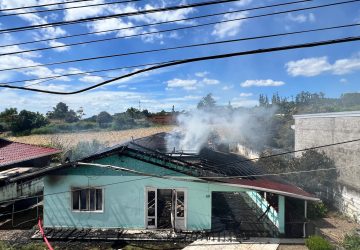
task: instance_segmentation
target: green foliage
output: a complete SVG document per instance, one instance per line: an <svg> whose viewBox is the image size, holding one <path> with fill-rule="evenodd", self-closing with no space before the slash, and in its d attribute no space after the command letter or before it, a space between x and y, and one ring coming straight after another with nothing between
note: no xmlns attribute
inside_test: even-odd
<svg viewBox="0 0 360 250"><path fill-rule="evenodd" d="M327 215L328 211L328 210L325 204L321 202L317 202L313 203L309 203L308 206L308 218L312 219L316 219L323 218Z"/></svg>
<svg viewBox="0 0 360 250"><path fill-rule="evenodd" d="M338 174L335 168L335 163L328 157L324 153L311 150L304 152L301 157L297 158L288 157L284 156L265 158L260 159L258 163L268 170L271 173L289 172L296 171L305 171L301 173L294 174L282 176L290 182L302 188L306 191L312 193L324 191L323 188L326 186L331 193L333 188L332 184L336 182L328 181L337 179ZM323 169L328 168L334 169L327 171L313 171L317 169ZM265 156L270 153L271 154L273 152L266 152L261 155ZM312 171L311 174L307 173L308 169Z"/></svg>
<svg viewBox="0 0 360 250"><path fill-rule="evenodd" d="M37 128L39 128L48 124L48 120L42 114L24 110L22 110L14 119L10 125L10 128L13 133L17 135L22 134L30 134L31 130Z"/></svg>
<svg viewBox="0 0 360 250"><path fill-rule="evenodd" d="M306 238L305 244L309 249L310 250L330 250L334 249L332 245L326 240L323 238L319 236L310 236L307 240Z"/></svg>
<svg viewBox="0 0 360 250"><path fill-rule="evenodd" d="M126 114L122 113L124 114L117 114L115 115L112 127L113 130L122 130L132 128L136 125L135 120L129 116L125 113Z"/></svg>
<svg viewBox="0 0 360 250"><path fill-rule="evenodd" d="M59 102L53 109L53 111L49 111L47 114L48 118L53 119L62 120L67 122L70 123L79 121L79 119L76 112L73 110L69 110L69 108L65 103L61 102Z"/></svg>
<svg viewBox="0 0 360 250"><path fill-rule="evenodd" d="M360 248L360 235L356 233L351 233L353 234L347 234L344 239L343 243L343 247L347 250L359 250Z"/></svg>
<svg viewBox="0 0 360 250"><path fill-rule="evenodd" d="M215 107L216 106L216 102L211 93L208 94L200 100L200 101L197 106L198 109L202 109L209 110Z"/></svg>
<svg viewBox="0 0 360 250"><path fill-rule="evenodd" d="M13 250L16 249L10 246L10 245L3 241L0 241L0 250Z"/></svg>
<svg viewBox="0 0 360 250"><path fill-rule="evenodd" d="M98 126L105 128L103 127L108 127L111 122L112 122L113 118L110 114L105 111L100 112L97 116L97 120L96 118L98 124L100 125Z"/></svg>

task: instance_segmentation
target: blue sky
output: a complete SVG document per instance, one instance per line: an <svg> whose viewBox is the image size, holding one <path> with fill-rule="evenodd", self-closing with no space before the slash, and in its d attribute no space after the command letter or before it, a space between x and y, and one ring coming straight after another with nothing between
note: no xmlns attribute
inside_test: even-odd
<svg viewBox="0 0 360 250"><path fill-rule="evenodd" d="M313 48L279 52L200 62L153 71L128 78L82 94L66 96L33 93L16 90L0 90L0 110L10 107L45 112L62 100L75 110L82 106L88 116L105 110L111 113L121 112L131 106L138 107L140 101L141 107L154 111L165 110L170 111L174 104L176 110L193 109L202 96L212 92L219 104L226 104L230 101L235 106L253 106L257 104L259 94L271 95L276 92L283 96L294 96L301 91L323 92L329 97L337 97L346 92L358 92L360 71L360 42ZM360 2L313 10L257 18L159 34L63 48L54 48L44 51L4 56L0 56L0 68L7 68L69 60L81 58L215 41L261 35L355 23L360 21ZM166 61L175 59L209 55L337 38L359 35L359 27L355 27L330 31L233 43L173 51L119 57L103 60L98 60L13 71L0 71L0 82L5 82L101 69ZM117 19L110 19L94 22L6 34L1 34L0 45L8 44L80 33L128 27L190 17L209 13L222 12L283 2L274 0L262 1L243 0L230 3L145 15L140 15ZM200 1L153 1L143 0L135 3L110 5L36 14L20 15L0 18L0 29L112 14L198 2ZM0 53L45 47L103 38L130 35L215 21L230 19L335 2L315 0L310 2L256 11L248 11L191 21L104 33L67 39L54 39L49 42L0 48ZM32 86L37 88L68 91L73 91L137 69L132 69L81 75L54 79ZM0 4L1 9L57 2L62 0L3 0ZM22 86L37 83L36 81L13 84ZM110 2L103 0L95 0L91 3ZM67 7L75 4L56 5ZM26 9L18 12L30 11Z"/></svg>

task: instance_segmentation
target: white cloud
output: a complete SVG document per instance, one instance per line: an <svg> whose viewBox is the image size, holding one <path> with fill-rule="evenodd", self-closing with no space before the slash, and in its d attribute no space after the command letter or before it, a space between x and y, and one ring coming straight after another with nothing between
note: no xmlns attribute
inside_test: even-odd
<svg viewBox="0 0 360 250"><path fill-rule="evenodd" d="M240 97L249 97L253 95L253 93L246 93L242 92L241 94L240 92Z"/></svg>
<svg viewBox="0 0 360 250"><path fill-rule="evenodd" d="M341 78L340 81L342 83L347 83L348 82L346 78Z"/></svg>
<svg viewBox="0 0 360 250"><path fill-rule="evenodd" d="M294 22L300 23L311 22L315 22L316 20L316 18L314 14L312 13L306 14L302 14L296 15L292 13L290 13L287 15L287 19Z"/></svg>
<svg viewBox="0 0 360 250"><path fill-rule="evenodd" d="M220 83L220 81L216 79L214 79L204 78L202 81L202 83L209 85L216 85Z"/></svg>
<svg viewBox="0 0 360 250"><path fill-rule="evenodd" d="M132 19L137 21L141 21L147 23L163 22L175 20L184 19L190 14L196 11L195 10L194 8L184 8L186 9L182 9L171 11L167 11L151 13L152 14L138 15L130 16L129 19ZM147 4L146 4L144 8L140 8L134 10L136 11L149 10L160 8L166 6L158 6ZM180 23L186 23L185 21L180 21L182 22L177 22Z"/></svg>
<svg viewBox="0 0 360 250"><path fill-rule="evenodd" d="M319 57L307 58L295 61L288 62L285 66L289 75L294 76L304 76L308 77L315 76L319 75L323 73L330 73L336 75L344 75L355 71L360 70L360 56L359 54L356 56L351 58L347 58L336 60L332 65L329 61L327 57Z"/></svg>
<svg viewBox="0 0 360 250"><path fill-rule="evenodd" d="M234 85L226 85L222 87L223 88L221 89L226 91L234 88Z"/></svg>
<svg viewBox="0 0 360 250"><path fill-rule="evenodd" d="M204 77L210 73L206 71L202 71L204 72L199 72L195 73L195 76L200 77Z"/></svg>
<svg viewBox="0 0 360 250"><path fill-rule="evenodd" d="M182 88L188 90L192 90L196 89L196 85L198 82L197 80L193 79L189 79L187 80L175 78L176 79L174 79L167 81L167 87L170 88Z"/></svg>
<svg viewBox="0 0 360 250"><path fill-rule="evenodd" d="M250 0L243 0L235 2L235 5L238 6L245 6L250 4L254 1Z"/></svg>
<svg viewBox="0 0 360 250"><path fill-rule="evenodd" d="M256 86L260 87L277 86L281 86L285 84L285 82L281 81L275 81L271 79L266 79L268 80L247 80L240 84L243 87L249 87Z"/></svg>
<svg viewBox="0 0 360 250"><path fill-rule="evenodd" d="M64 19L65 21L69 21L73 20L80 19L102 15L108 13L108 9L112 7L106 5L102 5L100 6L92 6L80 8L66 9L64 12ZM65 4L65 8L80 6L84 6L84 3L80 2L75 2L77 3L69 3ZM95 0L91 1L91 4L100 4L104 3L104 0Z"/></svg>
<svg viewBox="0 0 360 250"><path fill-rule="evenodd" d="M99 83L105 80L101 77L99 76L87 75L82 77L79 80L83 82L90 83Z"/></svg>
<svg viewBox="0 0 360 250"><path fill-rule="evenodd" d="M240 31L242 24L246 21L244 20L239 20L235 21L231 21L222 23L219 23L214 26L214 30L212 31L212 35L221 38L236 36ZM222 21L224 21L234 19L238 19L247 17L248 13L249 12L241 12L239 13L233 13L225 14L223 17Z"/></svg>

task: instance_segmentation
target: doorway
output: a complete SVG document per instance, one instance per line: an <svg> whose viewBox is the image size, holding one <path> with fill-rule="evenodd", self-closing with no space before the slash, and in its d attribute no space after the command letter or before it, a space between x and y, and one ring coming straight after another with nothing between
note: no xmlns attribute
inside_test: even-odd
<svg viewBox="0 0 360 250"><path fill-rule="evenodd" d="M168 189L146 188L146 207L145 211L146 215L146 227L150 229L167 229L186 230L186 190L182 189Z"/></svg>

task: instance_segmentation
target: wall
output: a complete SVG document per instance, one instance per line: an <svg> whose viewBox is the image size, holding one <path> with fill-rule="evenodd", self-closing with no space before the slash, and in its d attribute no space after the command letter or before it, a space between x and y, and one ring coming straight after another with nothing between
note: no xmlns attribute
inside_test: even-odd
<svg viewBox="0 0 360 250"><path fill-rule="evenodd" d="M360 111L357 116L352 113L348 115L333 113L333 115L307 116L295 117L295 150L321 145L330 144L360 138ZM338 208L346 214L360 221L360 204L359 200L360 196L360 142L355 142L336 146L328 147L322 149L330 158L334 160L339 172L338 183L338 193L326 194L333 197L337 200L336 204Z"/></svg>
<svg viewBox="0 0 360 250"><path fill-rule="evenodd" d="M145 228L145 187L168 188L185 188L187 191L187 203L188 207L186 224L188 230L202 230L211 228L211 191L245 191L237 187L232 187L216 184L199 183L184 181L177 181L159 178L131 175L127 173L104 168L85 166L61 171L55 175L50 175L44 178L44 227L101 228L124 228L141 229ZM110 183L114 184L104 186L104 212L71 212L71 195L70 191L71 187L76 187L99 186ZM178 175L180 174L156 166L126 157L111 156L97 161L97 163L116 165L134 169L144 172L150 172L155 174L170 175Z"/></svg>

